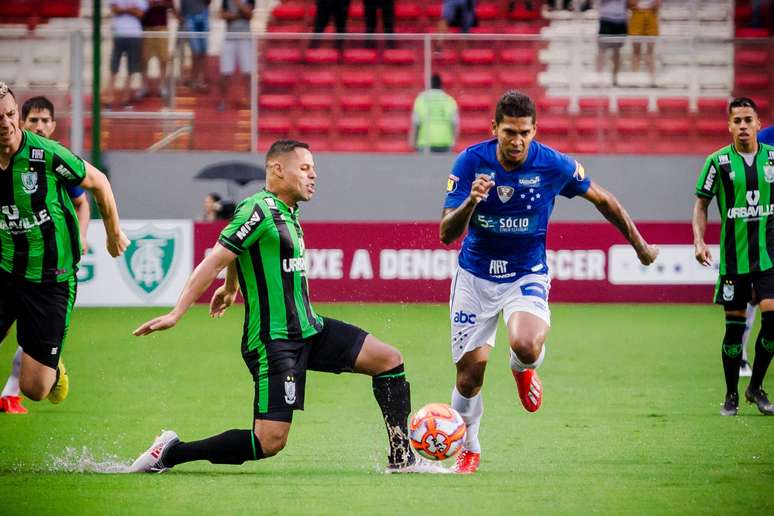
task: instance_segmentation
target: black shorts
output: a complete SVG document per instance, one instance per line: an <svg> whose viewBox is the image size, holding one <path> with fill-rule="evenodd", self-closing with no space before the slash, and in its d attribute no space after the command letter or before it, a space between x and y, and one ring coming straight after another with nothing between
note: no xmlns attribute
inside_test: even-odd
<svg viewBox="0 0 774 516"><path fill-rule="evenodd" d="M141 70L142 46L142 37L117 37L113 38L113 45L110 64L110 70L114 75L118 72L122 55L126 53L127 59L128 74L139 73Z"/></svg>
<svg viewBox="0 0 774 516"><path fill-rule="evenodd" d="M303 410L304 406L306 370L335 373L351 372L367 335L365 331L355 326L333 319L324 317L322 332L301 341L274 340L264 347L252 350L243 349L243 358L253 377L255 385L254 418L291 422L293 410Z"/></svg>
<svg viewBox="0 0 774 516"><path fill-rule="evenodd" d="M35 283L24 280L0 270L0 341L4 338L13 323L17 321L17 341L25 353L41 363L56 369L70 322L70 316L76 297L77 283L74 275L64 282Z"/></svg>
<svg viewBox="0 0 774 516"><path fill-rule="evenodd" d="M716 285L714 297L714 302L724 306L725 310L729 311L744 310L749 302L757 304L764 299L774 299L774 269L740 275L719 275Z"/></svg>
<svg viewBox="0 0 774 516"><path fill-rule="evenodd" d="M624 40L628 33L628 27L626 22L614 22L606 20L599 20L599 47L603 49L608 48L619 48L623 46Z"/></svg>

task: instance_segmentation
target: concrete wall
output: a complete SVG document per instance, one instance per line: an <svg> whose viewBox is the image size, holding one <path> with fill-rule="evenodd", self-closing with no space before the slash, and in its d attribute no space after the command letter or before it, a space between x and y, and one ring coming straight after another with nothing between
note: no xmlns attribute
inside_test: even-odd
<svg viewBox="0 0 774 516"><path fill-rule="evenodd" d="M316 153L315 160L319 176L315 199L302 206L304 220L409 220L432 221L439 219L448 175L455 155L338 154ZM135 219L154 218L199 218L202 211L202 201L208 192L220 192L238 200L263 187L262 183L253 183L241 189L222 181L198 180L193 178L204 166L222 161L241 160L263 163L264 156L238 153L188 152L181 153L109 152L105 158L122 217ZM689 221L694 200L694 184L705 157L696 155L672 156L594 156L577 156L593 180L615 194L636 220L661 221ZM581 199L569 200L559 197L552 220L600 220L600 215L591 204Z"/></svg>

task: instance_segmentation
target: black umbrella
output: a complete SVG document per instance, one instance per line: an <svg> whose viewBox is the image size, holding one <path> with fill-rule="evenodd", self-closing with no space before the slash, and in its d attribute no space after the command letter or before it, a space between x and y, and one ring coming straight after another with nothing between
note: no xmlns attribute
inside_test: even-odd
<svg viewBox="0 0 774 516"><path fill-rule="evenodd" d="M266 179L266 173L263 167L248 162L232 161L215 163L207 166L200 171L195 177L197 179L215 179L224 180L235 183L241 187L253 181L261 181ZM229 194L231 196L231 188L228 184Z"/></svg>

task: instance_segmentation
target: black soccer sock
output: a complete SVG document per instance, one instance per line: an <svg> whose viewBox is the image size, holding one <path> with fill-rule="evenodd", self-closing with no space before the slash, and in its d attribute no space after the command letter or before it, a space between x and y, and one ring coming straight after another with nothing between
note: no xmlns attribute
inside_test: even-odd
<svg viewBox="0 0 774 516"><path fill-rule="evenodd" d="M413 456L410 451L407 420L411 410L410 397L410 385L405 376L404 364L400 364L399 366L374 376L372 382L374 395L383 415L387 430L390 448L389 464L394 465L401 465L408 464Z"/></svg>
<svg viewBox="0 0 774 516"><path fill-rule="evenodd" d="M187 442L181 442L169 448L162 457L162 462L165 467L172 467L179 464L199 460L207 460L214 464L230 464L237 465L249 460L258 460L264 458L263 450L258 439L251 430L242 430L232 429L217 435L197 441Z"/></svg>
<svg viewBox="0 0 774 516"><path fill-rule="evenodd" d="M774 312L763 312L761 318L761 329L756 340L755 351L755 356L753 364L752 373L749 386L751 390L760 388L769 366L774 355Z"/></svg>
<svg viewBox="0 0 774 516"><path fill-rule="evenodd" d="M726 385L727 390L726 394L738 393L739 369L741 365L742 355L742 339L745 329L746 321L745 317L734 316L726 315L726 330L722 345L722 351L721 353Z"/></svg>

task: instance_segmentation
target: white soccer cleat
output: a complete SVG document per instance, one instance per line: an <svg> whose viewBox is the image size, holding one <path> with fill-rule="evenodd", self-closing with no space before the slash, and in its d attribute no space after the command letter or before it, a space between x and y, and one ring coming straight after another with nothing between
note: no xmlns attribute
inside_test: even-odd
<svg viewBox="0 0 774 516"><path fill-rule="evenodd" d="M169 469L163 465L162 459L166 451L170 446L179 442L178 435L173 431L164 431L154 441L150 448L137 458L129 468L129 473L161 473Z"/></svg>
<svg viewBox="0 0 774 516"><path fill-rule="evenodd" d="M448 468L444 467L440 462L433 462L417 456L415 456L415 461L409 465L400 467L394 466L389 466L384 472L388 474L404 474L408 473L425 474L450 474L453 472Z"/></svg>

